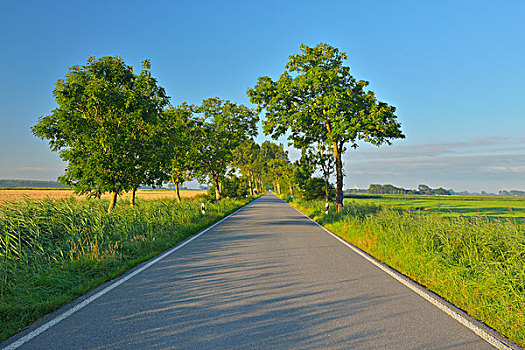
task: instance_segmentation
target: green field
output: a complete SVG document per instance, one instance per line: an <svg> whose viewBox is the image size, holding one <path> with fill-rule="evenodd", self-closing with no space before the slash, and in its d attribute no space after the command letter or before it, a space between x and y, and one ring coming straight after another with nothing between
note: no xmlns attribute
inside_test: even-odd
<svg viewBox="0 0 525 350"><path fill-rule="evenodd" d="M452 217L456 217L465 216L469 217L504 218L515 218L521 220L525 219L525 197L477 196L436 196L414 195L357 195L350 198L345 198L345 203L349 203L353 202L357 203L378 205L384 208L422 213L436 213L441 216Z"/></svg>

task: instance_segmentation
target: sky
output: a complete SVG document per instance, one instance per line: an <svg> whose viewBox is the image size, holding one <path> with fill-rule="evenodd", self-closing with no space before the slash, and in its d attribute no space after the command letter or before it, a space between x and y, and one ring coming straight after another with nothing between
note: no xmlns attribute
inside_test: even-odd
<svg viewBox="0 0 525 350"><path fill-rule="evenodd" d="M496 192L503 189L525 189L525 0L385 1L158 1L50 1L7 1L3 3L0 18L0 178L54 180L63 173L66 165L48 146L47 141L36 139L29 129L57 106L52 94L56 81L65 77L70 66L86 64L88 57L120 56L139 73L141 61L150 58L153 74L167 91L174 105L184 102L200 104L203 99L216 96L253 107L245 93L262 76L279 77L290 55L298 53L301 42L310 46L327 43L348 54L347 64L355 78L368 81L379 99L394 106L406 139L394 141L392 146L376 147L361 143L358 149L350 149L342 156L345 163L345 188L367 188L371 183L389 184L414 189L420 184L457 190ZM298 158L299 151L290 149L290 158ZM260 134L258 141L269 139Z"/></svg>

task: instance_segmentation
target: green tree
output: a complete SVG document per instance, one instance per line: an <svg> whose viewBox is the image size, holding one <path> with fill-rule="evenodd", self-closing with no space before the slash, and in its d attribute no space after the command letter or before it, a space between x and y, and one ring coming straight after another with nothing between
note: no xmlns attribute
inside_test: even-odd
<svg viewBox="0 0 525 350"><path fill-rule="evenodd" d="M261 145L260 153L262 157L265 164L265 172L268 176L269 181L271 182L274 189L278 194L281 194L281 190L280 186L283 175L286 170L286 167L289 162L288 159L288 155L284 148L282 144L276 144L269 141L264 141Z"/></svg>
<svg viewBox="0 0 525 350"><path fill-rule="evenodd" d="M342 211L343 199L343 171L342 154L346 151L345 144L356 148L358 139L378 146L384 143L390 144L392 139L404 138L394 113L396 108L377 100L373 92L366 89L368 82L355 79L350 73L350 68L343 64L347 58L346 54L327 44L321 43L315 47L301 46L301 54L291 55L283 73L276 82L268 77L260 77L254 88L247 90L251 102L258 105L258 112L265 110L266 119L263 123L264 133L276 138L290 131L288 138L296 148L301 149L314 142L322 142L331 144L335 162L337 186L336 187L336 202L338 211Z"/></svg>
<svg viewBox="0 0 525 350"><path fill-rule="evenodd" d="M311 144L307 147L303 148L302 153L308 159L311 164L319 168L323 174L325 194L325 201L328 202L330 198L330 190L331 186L329 182L330 176L333 172L335 164L335 159L333 156L331 146L323 142L318 142Z"/></svg>
<svg viewBox="0 0 525 350"><path fill-rule="evenodd" d="M302 190L302 194L304 199L309 200L315 200L320 199L324 197L328 204L328 200L326 200L326 192L329 192L328 198L330 198L330 195L333 195L333 191L334 189L332 185L328 183L328 190L325 189L326 184L322 178L314 177L307 180L304 184Z"/></svg>
<svg viewBox="0 0 525 350"><path fill-rule="evenodd" d="M254 196L254 189L259 167L257 160L259 156L260 146L251 138L249 138L233 151L234 152L232 165L237 168L247 178L250 194L252 196Z"/></svg>
<svg viewBox="0 0 525 350"><path fill-rule="evenodd" d="M59 157L68 163L65 174L57 179L62 183L72 187L76 193L97 197L106 192L112 192L111 202L108 211L112 210L116 202L117 195L125 191L135 191L140 184L156 184L156 178L150 170L153 161L152 138L159 114L168 101L165 91L150 74L150 61L144 60L142 73L136 76L131 66L127 66L121 58L108 56L97 59L89 57L86 65L71 67L65 78L57 81L53 94L59 107L52 111L50 115L39 118L39 122L32 128L33 134L42 139L49 139L50 149L59 152Z"/></svg>
<svg viewBox="0 0 525 350"><path fill-rule="evenodd" d="M302 156L301 159L297 160L293 163L294 168L293 175L293 181L297 186L300 190L304 191L307 186L307 182L311 179L314 172L314 166L310 162L308 158Z"/></svg>
<svg viewBox="0 0 525 350"><path fill-rule="evenodd" d="M220 183L224 178L233 160L234 150L238 147L248 138L256 135L256 123L258 119L256 113L251 109L243 105L234 103L227 100L224 101L218 98L211 98L203 101L202 105L197 109L202 117L196 119L195 136L195 169L201 180L206 179L214 185L216 193L216 199L221 200Z"/></svg>
<svg viewBox="0 0 525 350"><path fill-rule="evenodd" d="M246 197L248 194L249 188L248 182L246 177L238 177L234 175L230 177L226 177L221 184L222 190L221 195L226 197L233 198Z"/></svg>
<svg viewBox="0 0 525 350"><path fill-rule="evenodd" d="M294 196L294 180L295 166L292 162L288 162L288 164L284 167L282 175L283 175L283 178L288 186L290 196Z"/></svg>
<svg viewBox="0 0 525 350"><path fill-rule="evenodd" d="M196 142L195 137L195 124L194 113L197 107L183 103L176 107L170 106L164 111L161 126L159 129L157 140L158 144L157 150L157 154L159 158L160 168L163 173L161 177L164 181L171 181L175 186L177 202L181 201L179 188L182 183L192 179L192 173L195 166L195 157L197 150L195 146Z"/></svg>
<svg viewBox="0 0 525 350"><path fill-rule="evenodd" d="M420 194L425 195L431 195L433 194L433 190L428 186L423 184L419 184L421 185L418 185L418 190Z"/></svg>

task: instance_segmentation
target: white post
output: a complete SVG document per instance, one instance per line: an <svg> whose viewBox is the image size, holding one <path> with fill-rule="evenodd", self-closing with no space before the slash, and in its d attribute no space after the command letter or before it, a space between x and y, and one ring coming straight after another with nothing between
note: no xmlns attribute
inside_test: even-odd
<svg viewBox="0 0 525 350"><path fill-rule="evenodd" d="M330 203L326 202L325 207L325 214L328 215L329 208L329 204Z"/></svg>
<svg viewBox="0 0 525 350"><path fill-rule="evenodd" d="M201 211L202 215L205 215L206 214L205 209L205 204L203 203L201 203Z"/></svg>

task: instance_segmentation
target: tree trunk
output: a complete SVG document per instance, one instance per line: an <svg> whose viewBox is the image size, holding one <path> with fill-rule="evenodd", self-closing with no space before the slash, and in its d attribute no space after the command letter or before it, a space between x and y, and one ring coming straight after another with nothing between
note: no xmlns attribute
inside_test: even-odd
<svg viewBox="0 0 525 350"><path fill-rule="evenodd" d="M293 196L293 183L290 179L289 184L289 188L290 196Z"/></svg>
<svg viewBox="0 0 525 350"><path fill-rule="evenodd" d="M171 180L175 187L176 193L176 198L178 203L182 202L181 201L179 189L179 177L177 176L176 180L173 172L171 175Z"/></svg>
<svg viewBox="0 0 525 350"><path fill-rule="evenodd" d="M136 190L135 188L132 189L131 198L131 205L132 207L135 206Z"/></svg>
<svg viewBox="0 0 525 350"><path fill-rule="evenodd" d="M281 193L280 182L278 181L276 182L277 188L277 192L280 196Z"/></svg>
<svg viewBox="0 0 525 350"><path fill-rule="evenodd" d="M343 174L341 154L339 151L338 145L336 141L333 142L334 150L334 154L336 169L336 200L337 212L341 212L343 208Z"/></svg>
<svg viewBox="0 0 525 350"><path fill-rule="evenodd" d="M325 176L325 202L328 203L329 201L329 178L326 174Z"/></svg>
<svg viewBox="0 0 525 350"><path fill-rule="evenodd" d="M251 174L249 172L248 177L248 179L250 191L250 196L254 197L253 182L253 178Z"/></svg>
<svg viewBox="0 0 525 350"><path fill-rule="evenodd" d="M221 199L220 186L218 179L218 176L213 176L213 181L215 186L216 196L216 200L220 200Z"/></svg>
<svg viewBox="0 0 525 350"><path fill-rule="evenodd" d="M108 209L108 213L112 213L111 212L115 206L117 199L118 192L115 191L111 193L110 204Z"/></svg>
<svg viewBox="0 0 525 350"><path fill-rule="evenodd" d="M177 183L179 182L175 183L176 197L178 203L181 203L181 198L179 188L179 183Z"/></svg>

